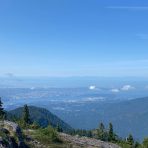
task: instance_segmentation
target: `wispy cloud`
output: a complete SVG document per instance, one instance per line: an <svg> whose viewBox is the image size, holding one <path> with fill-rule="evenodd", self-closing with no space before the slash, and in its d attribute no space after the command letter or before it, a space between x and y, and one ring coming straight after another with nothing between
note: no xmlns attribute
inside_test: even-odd
<svg viewBox="0 0 148 148"><path fill-rule="evenodd" d="M136 36L140 38L140 39L147 40L148 40L148 34L137 34Z"/></svg>
<svg viewBox="0 0 148 148"><path fill-rule="evenodd" d="M119 9L132 10L148 10L148 5L147 7L143 6L108 6L104 8L113 9Z"/></svg>
<svg viewBox="0 0 148 148"><path fill-rule="evenodd" d="M129 85L125 85L120 89L123 91L127 91L135 89L133 86Z"/></svg>
<svg viewBox="0 0 148 148"><path fill-rule="evenodd" d="M111 92L116 93L120 92L120 90L115 88L116 89L111 89Z"/></svg>

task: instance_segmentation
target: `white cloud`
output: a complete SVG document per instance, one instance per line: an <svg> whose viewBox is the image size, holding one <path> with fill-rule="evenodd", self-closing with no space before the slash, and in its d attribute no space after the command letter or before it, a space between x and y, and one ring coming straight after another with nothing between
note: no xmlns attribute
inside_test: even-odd
<svg viewBox="0 0 148 148"><path fill-rule="evenodd" d="M135 89L133 86L129 85L125 85L120 89L123 91L127 91Z"/></svg>
<svg viewBox="0 0 148 148"><path fill-rule="evenodd" d="M91 90L97 89L96 88L96 86L93 85L88 88Z"/></svg>
<svg viewBox="0 0 148 148"><path fill-rule="evenodd" d="M111 89L111 92L116 93L120 92L120 90L118 89Z"/></svg>
<svg viewBox="0 0 148 148"><path fill-rule="evenodd" d="M109 6L105 8L112 9L119 9L132 10L148 10L148 7L140 6L135 7L137 6Z"/></svg>

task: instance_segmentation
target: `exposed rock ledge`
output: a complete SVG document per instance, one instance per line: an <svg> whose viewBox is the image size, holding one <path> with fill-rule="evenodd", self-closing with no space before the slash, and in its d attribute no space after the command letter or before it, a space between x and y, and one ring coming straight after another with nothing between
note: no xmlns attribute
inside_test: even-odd
<svg viewBox="0 0 148 148"><path fill-rule="evenodd" d="M80 147L91 148L122 148L114 144L106 142L101 141L96 139L84 137L75 136L71 136L63 133L59 133L60 138L64 141L68 142L72 144Z"/></svg>
<svg viewBox="0 0 148 148"><path fill-rule="evenodd" d="M17 136L18 143L18 147L20 148L24 148L25 147L24 143L21 129L18 125L17 123L16 125L16 123L4 120L5 121L0 121L0 126L5 129L6 129L11 133L9 134Z"/></svg>

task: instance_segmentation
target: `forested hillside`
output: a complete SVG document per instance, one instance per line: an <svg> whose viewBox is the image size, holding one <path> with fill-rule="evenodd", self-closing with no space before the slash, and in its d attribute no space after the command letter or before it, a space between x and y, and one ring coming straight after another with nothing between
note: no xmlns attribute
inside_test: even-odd
<svg viewBox="0 0 148 148"><path fill-rule="evenodd" d="M49 124L53 126L53 127L57 127L58 125L62 128L64 132L68 132L68 131L72 130L72 127L70 126L66 123L60 119L60 118L53 114L49 111L43 108L41 108L33 106L29 106L30 116L30 117L32 121L37 123L42 127L47 127ZM21 108L18 108L14 110L8 112L8 116L11 120L12 119L16 117L17 118L21 118L21 117L23 113L23 107L19 107Z"/></svg>

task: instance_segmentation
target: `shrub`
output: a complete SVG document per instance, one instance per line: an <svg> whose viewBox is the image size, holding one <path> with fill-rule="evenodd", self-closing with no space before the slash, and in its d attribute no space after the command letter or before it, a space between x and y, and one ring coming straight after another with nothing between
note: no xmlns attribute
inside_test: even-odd
<svg viewBox="0 0 148 148"><path fill-rule="evenodd" d="M46 128L38 129L35 134L34 137L39 141L42 143L46 143L47 144L53 142L59 142L60 140L59 141L58 136L56 130L54 129L50 126L49 126Z"/></svg>

